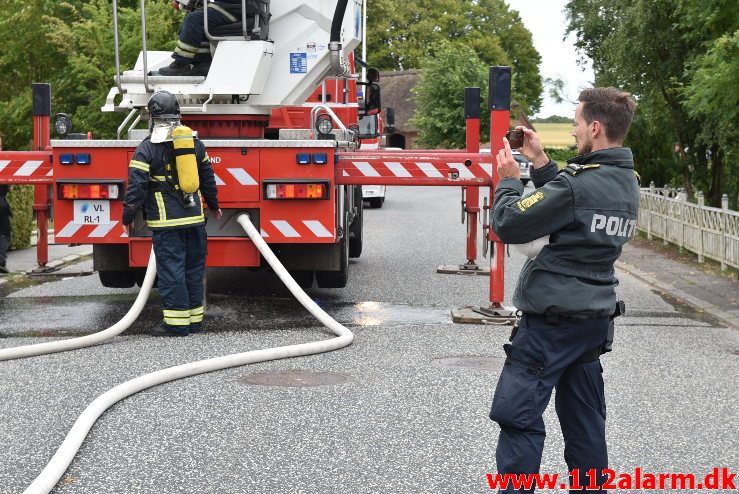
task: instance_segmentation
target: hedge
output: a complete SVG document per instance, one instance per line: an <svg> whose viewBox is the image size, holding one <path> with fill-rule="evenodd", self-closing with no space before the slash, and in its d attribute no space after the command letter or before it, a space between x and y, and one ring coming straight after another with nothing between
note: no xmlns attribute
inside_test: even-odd
<svg viewBox="0 0 739 494"><path fill-rule="evenodd" d="M8 195L8 201L12 210L11 225L11 249L23 249L31 246L31 234L36 227L33 218L34 186L25 185L23 186L12 186Z"/></svg>
<svg viewBox="0 0 739 494"><path fill-rule="evenodd" d="M576 148L545 148L545 152L549 158L557 162L561 166L566 165L566 161L578 155L578 152Z"/></svg>

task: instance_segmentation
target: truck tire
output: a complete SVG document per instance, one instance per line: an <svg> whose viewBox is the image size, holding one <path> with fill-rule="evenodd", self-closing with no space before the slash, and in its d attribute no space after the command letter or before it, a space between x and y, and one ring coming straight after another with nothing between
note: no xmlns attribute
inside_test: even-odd
<svg viewBox="0 0 739 494"><path fill-rule="evenodd" d="M132 288L136 282L136 273L132 270L127 270L125 271L99 271L99 276L102 286L110 288Z"/></svg>
<svg viewBox="0 0 739 494"><path fill-rule="evenodd" d="M313 287L314 275L314 270L290 270L289 273L301 288L306 289Z"/></svg>
<svg viewBox="0 0 739 494"><path fill-rule="evenodd" d="M136 281L136 285L140 287L142 286L144 281L147 269L145 268L134 268L133 270ZM158 276L155 276L153 287L156 288L158 279Z"/></svg>
<svg viewBox="0 0 739 494"><path fill-rule="evenodd" d="M357 211L354 221L349 228L349 258L358 258L361 256L363 244L363 201L361 189L361 186L355 188L355 200L354 200Z"/></svg>
<svg viewBox="0 0 739 494"><path fill-rule="evenodd" d="M369 198L369 203L372 208L382 208L384 201L384 197L378 197L374 198Z"/></svg>
<svg viewBox="0 0 739 494"><path fill-rule="evenodd" d="M317 284L319 288L343 288L347 285L348 279L348 255L347 240L346 236L339 240L341 256L341 265L339 271L316 271L315 274Z"/></svg>

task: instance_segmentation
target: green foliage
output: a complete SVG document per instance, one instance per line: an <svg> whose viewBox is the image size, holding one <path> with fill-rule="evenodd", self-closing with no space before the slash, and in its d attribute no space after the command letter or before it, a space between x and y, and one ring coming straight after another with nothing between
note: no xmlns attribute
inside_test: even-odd
<svg viewBox="0 0 739 494"><path fill-rule="evenodd" d="M570 148L545 148L545 152L548 157L553 160L557 162L560 167L564 166L566 163L566 161L578 155L578 150L574 147Z"/></svg>
<svg viewBox="0 0 739 494"><path fill-rule="evenodd" d="M580 52L592 59L598 86L613 85L634 93L639 105L634 123L626 142L634 151L637 164L646 183L653 179L659 186L665 183L680 183L692 194L697 190L707 191L707 201L716 206L725 191L734 199L739 189L736 164L737 148L736 130L737 114L737 63L736 34L739 29L739 15L734 0L570 0L566 7L569 18L569 31L575 33ZM732 176L735 183L728 183Z"/></svg>
<svg viewBox="0 0 739 494"><path fill-rule="evenodd" d="M12 186L7 197L12 213L11 222L11 249L22 249L30 247L31 243L31 236L33 229L33 218L34 186Z"/></svg>
<svg viewBox="0 0 739 494"><path fill-rule="evenodd" d="M368 4L368 51L371 64L383 70L397 70L423 67L424 62L442 42L450 42L455 45L470 47L487 68L492 65L510 65L512 69L512 95L526 113L532 114L539 110L542 100L542 82L538 67L541 61L540 56L533 45L530 33L523 24L517 12L511 11L503 0L410 0L402 2L387 0L374 0Z"/></svg>
<svg viewBox="0 0 739 494"><path fill-rule="evenodd" d="M568 117L553 115L545 118L537 118L531 119L531 123L561 123L574 124L574 120L572 117Z"/></svg>
<svg viewBox="0 0 739 494"><path fill-rule="evenodd" d="M6 149L30 149L32 130L31 107L31 82L49 82L52 86L52 111L70 113L77 132L92 131L96 137L113 137L121 119L120 115L100 112L108 90L114 84L115 64L112 6L108 0L87 0L70 3L59 0L3 0L3 7L0 11L0 37L3 41L3 49L0 53L0 129ZM147 0L147 49L172 49L176 41L175 33L182 17L165 2ZM119 9L120 52L121 70L132 68L141 49L141 32L139 2L127 1Z"/></svg>
<svg viewBox="0 0 739 494"><path fill-rule="evenodd" d="M417 111L413 121L420 128L419 143L424 146L448 148L460 148L465 146L464 87L481 87L481 96L487 95L488 73L487 64L478 58L473 48L459 43L441 42L434 50L433 55L423 61L420 83L413 89L416 95ZM481 136L489 135L489 114L481 97Z"/></svg>
<svg viewBox="0 0 739 494"><path fill-rule="evenodd" d="M726 169L723 175L713 178L720 181L725 178L727 181L721 189L732 190L732 203L736 198L739 187L739 133L736 126L739 121L739 91L736 87L739 76L739 29L733 33L721 36L712 42L708 51L695 57L689 67L692 71L692 78L683 90L684 106L688 114L702 122L701 130L698 136L698 142L705 145L712 153L712 167L724 165ZM711 184L714 189L723 184Z"/></svg>

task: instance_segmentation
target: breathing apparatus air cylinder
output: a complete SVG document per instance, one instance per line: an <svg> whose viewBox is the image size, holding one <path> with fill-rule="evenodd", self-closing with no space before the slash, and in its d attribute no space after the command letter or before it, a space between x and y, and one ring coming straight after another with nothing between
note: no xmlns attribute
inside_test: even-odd
<svg viewBox="0 0 739 494"><path fill-rule="evenodd" d="M195 193L199 188L199 176L192 128L185 126L179 126L172 130L172 135L178 182L181 191L185 193Z"/></svg>

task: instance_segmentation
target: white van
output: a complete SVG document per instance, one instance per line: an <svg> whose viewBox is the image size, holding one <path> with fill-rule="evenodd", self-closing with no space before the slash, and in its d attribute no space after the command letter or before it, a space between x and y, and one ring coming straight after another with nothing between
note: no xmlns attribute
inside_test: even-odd
<svg viewBox="0 0 739 494"><path fill-rule="evenodd" d="M517 150L513 148L512 152L513 158L519 163L520 173L520 179L525 187L531 180L530 174L531 162ZM489 153L491 152L489 148L480 149L480 153Z"/></svg>

